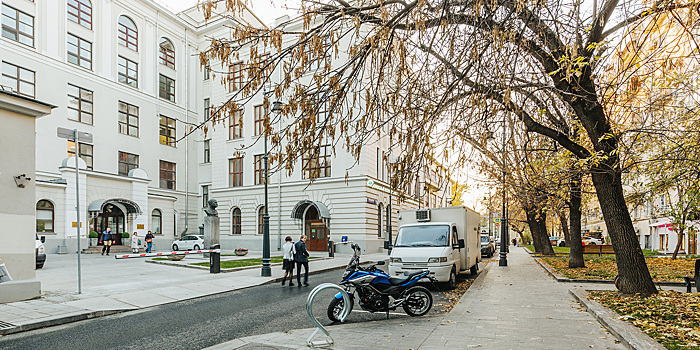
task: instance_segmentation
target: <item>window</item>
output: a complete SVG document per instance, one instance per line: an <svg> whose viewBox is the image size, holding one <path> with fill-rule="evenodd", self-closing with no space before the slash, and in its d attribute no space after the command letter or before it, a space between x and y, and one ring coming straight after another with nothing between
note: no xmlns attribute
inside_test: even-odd
<svg viewBox="0 0 700 350"><path fill-rule="evenodd" d="M175 80L172 79L160 73L159 92L159 97L163 98L172 102L175 102Z"/></svg>
<svg viewBox="0 0 700 350"><path fill-rule="evenodd" d="M118 24L118 40L119 44L135 51L138 51L138 32L136 27L134 23L131 19L123 15L119 17Z"/></svg>
<svg viewBox="0 0 700 350"><path fill-rule="evenodd" d="M151 225L150 230L151 230L153 234L161 234L162 220L162 214L160 210L155 208L152 212L151 219Z"/></svg>
<svg viewBox="0 0 700 350"><path fill-rule="evenodd" d="M229 91L231 92L239 90L243 88L243 63L236 63L229 66L229 79L230 77L229 86Z"/></svg>
<svg viewBox="0 0 700 350"><path fill-rule="evenodd" d="M35 72L3 61L2 64L2 80L0 81L0 85L7 86L20 95L32 98L35 98Z"/></svg>
<svg viewBox="0 0 700 350"><path fill-rule="evenodd" d="M85 28L92 29L92 6L90 0L67 0L67 15L68 19L85 27Z"/></svg>
<svg viewBox="0 0 700 350"><path fill-rule="evenodd" d="M263 76L263 78L267 78L271 75L273 67L273 63L270 59L270 55L271 54L268 53L261 55L260 62L260 68L262 72Z"/></svg>
<svg viewBox="0 0 700 350"><path fill-rule="evenodd" d="M377 237L378 235L378 238L384 237L382 235L382 225L383 207L383 203L379 203L378 206L377 226L378 230Z"/></svg>
<svg viewBox="0 0 700 350"><path fill-rule="evenodd" d="M118 60L118 81L136 88L138 87L138 64L119 55Z"/></svg>
<svg viewBox="0 0 700 350"><path fill-rule="evenodd" d="M139 107L120 101L119 102L119 115L118 119L119 127L119 133L127 135L137 137L139 137Z"/></svg>
<svg viewBox="0 0 700 350"><path fill-rule="evenodd" d="M264 155L255 155L254 158L254 173L255 185L264 184Z"/></svg>
<svg viewBox="0 0 700 350"><path fill-rule="evenodd" d="M92 69L92 43L83 39L72 34L68 33L67 50L67 58L68 62L75 64L87 69Z"/></svg>
<svg viewBox="0 0 700 350"><path fill-rule="evenodd" d="M202 194L203 208L207 208L208 207L209 195L209 185L206 185L202 186Z"/></svg>
<svg viewBox="0 0 700 350"><path fill-rule="evenodd" d="M128 176L128 173L133 169L137 169L139 166L139 156L137 155L119 151L118 170L118 174L124 176Z"/></svg>
<svg viewBox="0 0 700 350"><path fill-rule="evenodd" d="M91 125L93 124L93 92L68 83L68 102L67 106L68 110L68 118L80 122Z"/></svg>
<svg viewBox="0 0 700 350"><path fill-rule="evenodd" d="M263 105L259 105L254 107L254 135L260 135L263 133L264 129L264 112Z"/></svg>
<svg viewBox="0 0 700 350"><path fill-rule="evenodd" d="M242 110L239 110L229 117L229 140L231 140L243 137L243 125Z"/></svg>
<svg viewBox="0 0 700 350"><path fill-rule="evenodd" d="M391 217L391 204L388 204L386 207L385 224L385 231L387 234L390 233Z"/></svg>
<svg viewBox="0 0 700 350"><path fill-rule="evenodd" d="M93 146L88 144L80 143L79 141L79 152L78 157L85 161L88 170L93 170ZM75 145L74 141L68 141L67 146L67 157L75 157Z"/></svg>
<svg viewBox="0 0 700 350"><path fill-rule="evenodd" d="M174 46L170 40L162 37L159 46L159 59L160 63L170 68L175 69L175 55Z"/></svg>
<svg viewBox="0 0 700 350"><path fill-rule="evenodd" d="M265 206L261 206L258 210L258 228L257 233L261 235L263 234L264 226L264 220L265 210Z"/></svg>
<svg viewBox="0 0 700 350"><path fill-rule="evenodd" d="M210 75L211 69L210 61L211 60L207 59L206 64L204 68L203 76L203 80L205 80L205 81L210 79Z"/></svg>
<svg viewBox="0 0 700 350"><path fill-rule="evenodd" d="M206 120L209 118L211 113L210 114L211 107L210 100L209 98L205 98L204 101L204 120Z"/></svg>
<svg viewBox="0 0 700 350"><path fill-rule="evenodd" d="M160 161L160 188L175 190L176 188L176 165L177 164L161 160Z"/></svg>
<svg viewBox="0 0 700 350"><path fill-rule="evenodd" d="M204 163L210 163L211 161L211 154L210 141L212 140L204 140L203 147L204 147L203 162Z"/></svg>
<svg viewBox="0 0 700 350"><path fill-rule="evenodd" d="M34 46L34 17L7 5L3 4L2 7L2 36L32 47Z"/></svg>
<svg viewBox="0 0 700 350"><path fill-rule="evenodd" d="M54 232L54 205L50 201L46 200L39 200L36 205L36 232Z"/></svg>
<svg viewBox="0 0 700 350"><path fill-rule="evenodd" d="M160 117L160 143L166 145L175 147L176 129L176 120L162 115Z"/></svg>
<svg viewBox="0 0 700 350"><path fill-rule="evenodd" d="M243 164L243 157L234 158L229 160L229 187L238 187L242 186Z"/></svg>
<svg viewBox="0 0 700 350"><path fill-rule="evenodd" d="M311 179L327 177L331 177L331 162L330 158L331 154L331 145L324 145L313 149L305 151L302 157L303 177L305 179Z"/></svg>
<svg viewBox="0 0 700 350"><path fill-rule="evenodd" d="M232 234L236 234L240 235L242 233L241 216L241 210L238 208L234 208L232 212Z"/></svg>

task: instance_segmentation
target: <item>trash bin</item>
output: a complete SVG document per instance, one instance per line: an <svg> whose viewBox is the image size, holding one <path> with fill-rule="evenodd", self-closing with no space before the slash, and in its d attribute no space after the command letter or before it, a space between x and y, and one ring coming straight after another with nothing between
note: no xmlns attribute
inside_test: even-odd
<svg viewBox="0 0 700 350"><path fill-rule="evenodd" d="M210 273L220 273L220 253L213 252L209 254L210 262ZM208 249L220 249L220 244L216 244L209 247L211 248Z"/></svg>
<svg viewBox="0 0 700 350"><path fill-rule="evenodd" d="M328 243L328 249L329 257L334 257L335 249L334 241L329 240Z"/></svg>

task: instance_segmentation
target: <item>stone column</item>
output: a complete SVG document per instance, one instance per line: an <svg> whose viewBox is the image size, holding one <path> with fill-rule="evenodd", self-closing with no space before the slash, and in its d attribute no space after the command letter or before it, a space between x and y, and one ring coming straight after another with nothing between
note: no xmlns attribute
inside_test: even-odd
<svg viewBox="0 0 700 350"><path fill-rule="evenodd" d="M205 247L202 249L209 249L209 247L215 244L220 244L220 218L217 216L206 216L204 222L204 241ZM208 252L205 257L209 256Z"/></svg>

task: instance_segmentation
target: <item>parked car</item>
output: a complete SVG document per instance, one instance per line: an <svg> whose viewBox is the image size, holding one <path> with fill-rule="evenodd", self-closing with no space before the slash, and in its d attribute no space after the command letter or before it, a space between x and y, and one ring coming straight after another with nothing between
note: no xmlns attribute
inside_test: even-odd
<svg viewBox="0 0 700 350"><path fill-rule="evenodd" d="M562 247L566 247L566 242L565 238L560 238L557 242L557 246Z"/></svg>
<svg viewBox="0 0 700 350"><path fill-rule="evenodd" d="M187 235L182 237L178 240L174 241L172 245L172 251L183 250L201 250L204 246L204 236L200 235Z"/></svg>
<svg viewBox="0 0 700 350"><path fill-rule="evenodd" d="M560 239L558 236L551 236L553 237L549 237L550 243L553 246L557 246Z"/></svg>
<svg viewBox="0 0 700 350"><path fill-rule="evenodd" d="M35 242L35 246L36 268L38 269L43 268L44 264L45 264L46 258L45 247L43 243L45 242L45 235L40 238L36 235L35 234L36 239Z"/></svg>
<svg viewBox="0 0 700 350"><path fill-rule="evenodd" d="M604 243L599 239L587 236L582 236L582 245L600 245Z"/></svg>
<svg viewBox="0 0 700 350"><path fill-rule="evenodd" d="M495 254L496 249L492 238L491 238L486 234L482 234L481 237L481 252L482 256L494 257L492 256Z"/></svg>

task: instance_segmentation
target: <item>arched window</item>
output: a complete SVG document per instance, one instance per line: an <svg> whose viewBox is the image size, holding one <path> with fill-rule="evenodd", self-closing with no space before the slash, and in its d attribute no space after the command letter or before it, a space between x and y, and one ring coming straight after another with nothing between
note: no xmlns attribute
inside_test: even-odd
<svg viewBox="0 0 700 350"><path fill-rule="evenodd" d="M118 38L119 44L135 51L138 51L138 31L135 24L129 17L123 15L119 17L118 24Z"/></svg>
<svg viewBox="0 0 700 350"><path fill-rule="evenodd" d="M391 209L391 204L388 204L386 207L386 213L384 221L385 221L385 232L388 234L390 232L391 218L392 220Z"/></svg>
<svg viewBox="0 0 700 350"><path fill-rule="evenodd" d="M152 212L151 219L151 230L153 234L161 234L162 232L162 214L160 210L155 208Z"/></svg>
<svg viewBox="0 0 700 350"><path fill-rule="evenodd" d="M232 234L240 234L242 233L241 220L241 212L240 208L234 208L232 212Z"/></svg>
<svg viewBox="0 0 700 350"><path fill-rule="evenodd" d="M379 238L383 237L382 234L382 224L383 210L384 208L382 203L379 203L378 206L378 214L377 221L378 227L377 225L378 231L378 236Z"/></svg>
<svg viewBox="0 0 700 350"><path fill-rule="evenodd" d="M92 30L92 6L90 0L67 0L67 15L68 19L85 27Z"/></svg>
<svg viewBox="0 0 700 350"><path fill-rule="evenodd" d="M258 216L257 214L258 220L258 228L257 233L259 234L263 234L264 224L264 220L265 206L260 206L258 210Z"/></svg>
<svg viewBox="0 0 700 350"><path fill-rule="evenodd" d="M160 64L166 65L168 67L175 69L175 55L174 46L170 40L166 38L161 38L159 46L159 58Z"/></svg>
<svg viewBox="0 0 700 350"><path fill-rule="evenodd" d="M54 205L50 201L46 200L39 200L36 205L36 232L54 232Z"/></svg>

